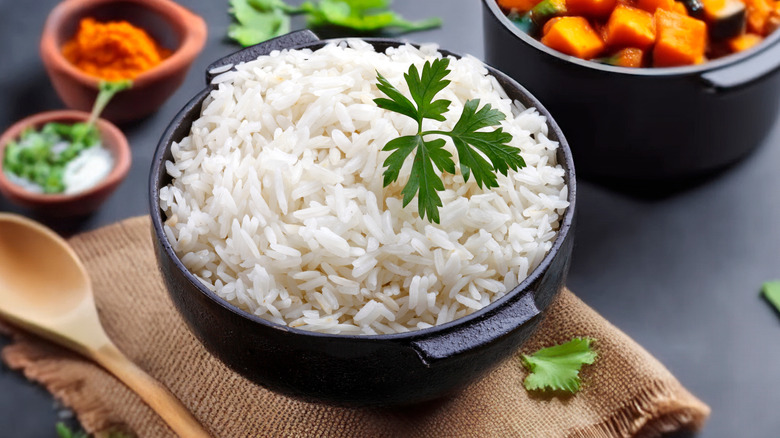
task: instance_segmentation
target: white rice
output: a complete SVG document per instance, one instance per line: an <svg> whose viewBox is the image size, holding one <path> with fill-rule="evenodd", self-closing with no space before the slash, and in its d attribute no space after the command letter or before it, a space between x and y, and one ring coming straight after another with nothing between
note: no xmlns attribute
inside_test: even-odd
<svg viewBox="0 0 780 438"><path fill-rule="evenodd" d="M414 119L378 108L372 100L383 95L375 88L377 71L408 95L403 76L412 62L418 66L440 55L432 44L418 49L408 45L378 53L366 42L351 40L317 50L277 51L222 73L212 81L219 85L204 102L200 118L193 123L190 135L172 146L174 160L165 167L174 180L160 191L161 205L167 216L165 231L180 259L207 287L232 304L274 322L317 332L368 335L409 331L446 323L467 315L501 297L529 275L550 249L568 202L563 168L555 162L556 143L547 138L548 124L538 112L512 103L481 62L471 57L450 60L450 85L436 97L452 100L445 122L425 121L426 129L452 129L467 99L478 98L507 114L502 128L513 135L512 145L521 148L527 167L499 178L500 188L480 190L472 178L465 184L460 174L444 176L440 225L418 218L416 199L403 208L401 191L408 178L412 160L408 158L397 183L382 187L382 163L389 153L380 151L390 139L417 132ZM454 147L448 139L448 147L456 157Z"/></svg>

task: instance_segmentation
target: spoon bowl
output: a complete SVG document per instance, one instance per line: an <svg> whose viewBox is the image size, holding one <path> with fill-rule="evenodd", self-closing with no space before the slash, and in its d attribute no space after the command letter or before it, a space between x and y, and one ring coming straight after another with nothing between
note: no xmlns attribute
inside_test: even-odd
<svg viewBox="0 0 780 438"><path fill-rule="evenodd" d="M133 390L154 410L160 415L177 435L185 437L205 437L209 436L186 408L163 386L130 361L113 343L103 329L97 311L88 273L76 254L64 240L48 228L18 215L0 213L0 317L18 327L75 351L98 363Z"/></svg>

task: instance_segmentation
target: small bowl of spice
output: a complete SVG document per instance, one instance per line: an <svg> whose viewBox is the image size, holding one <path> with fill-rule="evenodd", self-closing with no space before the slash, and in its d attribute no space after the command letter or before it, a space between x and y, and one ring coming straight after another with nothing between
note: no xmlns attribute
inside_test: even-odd
<svg viewBox="0 0 780 438"><path fill-rule="evenodd" d="M126 138L116 126L98 116L114 94L130 85L129 81L101 82L100 91L91 113L73 110L50 111L33 115L14 124L0 136L0 193L13 202L47 216L61 217L86 215L92 212L111 195L128 173L131 161L131 152Z"/></svg>
<svg viewBox="0 0 780 438"><path fill-rule="evenodd" d="M58 4L49 15L43 30L40 46L42 60L57 93L69 108L88 112L97 95L100 81L133 80L133 88L117 97L105 111L103 117L114 122L124 122L140 119L156 111L183 82L191 65L204 46L207 33L206 25L203 19L170 0L65 0Z"/></svg>

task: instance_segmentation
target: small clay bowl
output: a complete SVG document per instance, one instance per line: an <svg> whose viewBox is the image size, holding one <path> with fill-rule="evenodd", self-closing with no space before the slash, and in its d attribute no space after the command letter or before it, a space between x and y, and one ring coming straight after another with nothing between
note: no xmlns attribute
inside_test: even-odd
<svg viewBox="0 0 780 438"><path fill-rule="evenodd" d="M86 215L96 210L115 190L126 176L130 168L131 160L131 152L126 137L115 125L103 119L99 119L96 124L100 134L102 146L111 152L114 160L114 166L111 172L97 185L85 191L74 194L41 194L31 192L10 181L0 170L0 193L14 203L27 208L45 216L56 217L72 217ZM25 129L30 127L38 129L49 122L75 123L88 121L89 113L71 110L60 110L40 113L26 118L14 124L0 136L0 164L5 154L5 149L8 143L18 138Z"/></svg>
<svg viewBox="0 0 780 438"><path fill-rule="evenodd" d="M174 92L184 80L191 65L205 44L207 29L203 19L170 0L65 0L58 4L51 12L44 26L40 46L41 57L54 88L65 104L72 109L87 111L91 109L98 91L99 78L86 74L68 61L62 54L62 46L76 34L81 19L91 17L101 22L123 20L143 29L161 46L172 51L171 55L158 65L134 78L132 88L115 96L101 116L116 123L140 119L156 111Z"/></svg>

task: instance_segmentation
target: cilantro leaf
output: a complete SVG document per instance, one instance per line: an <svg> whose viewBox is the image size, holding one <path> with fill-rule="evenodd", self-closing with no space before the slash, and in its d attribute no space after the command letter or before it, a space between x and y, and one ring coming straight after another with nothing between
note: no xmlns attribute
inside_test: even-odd
<svg viewBox="0 0 780 438"><path fill-rule="evenodd" d="M777 311L780 312L780 280L776 281L772 281L764 283L762 289L762 293L765 299L771 304L772 304Z"/></svg>
<svg viewBox="0 0 780 438"><path fill-rule="evenodd" d="M547 388L575 393L580 389L580 382L579 371L583 364L593 364L598 354L591 349L592 338L574 338L569 342L542 349L531 355L521 355L523 365L531 372L524 381L524 385L527 390L543 390Z"/></svg>
<svg viewBox="0 0 780 438"><path fill-rule="evenodd" d="M446 121L444 114L452 102L444 99L434 100L435 96L451 83L445 77L450 73L448 58L425 62L421 72L415 65L411 65L404 77L410 91L411 101L377 71L377 88L388 97L377 98L373 101L381 108L408 116L418 122L418 131L416 135L406 136L392 140L385 145L382 151L394 151L384 162L384 187L398 180L405 159L414 151L415 155L409 179L402 191L404 195L403 206L407 205L416 194L418 195L418 211L421 218L428 217L431 222L440 223L438 208L443 205L437 191L444 191L444 186L440 176L434 171L434 166L441 172L455 173L455 165L451 153L444 149L446 142L442 139L426 141L425 137L431 135L443 135L451 138L457 151L461 173L467 182L471 174L480 188L498 186L496 170L507 176L508 169L518 170L526 165L518 149L509 145L513 137L501 128L491 131L478 131L500 123L506 116L488 104L479 109L479 98L467 101L459 119L452 131L422 131L423 119Z"/></svg>

